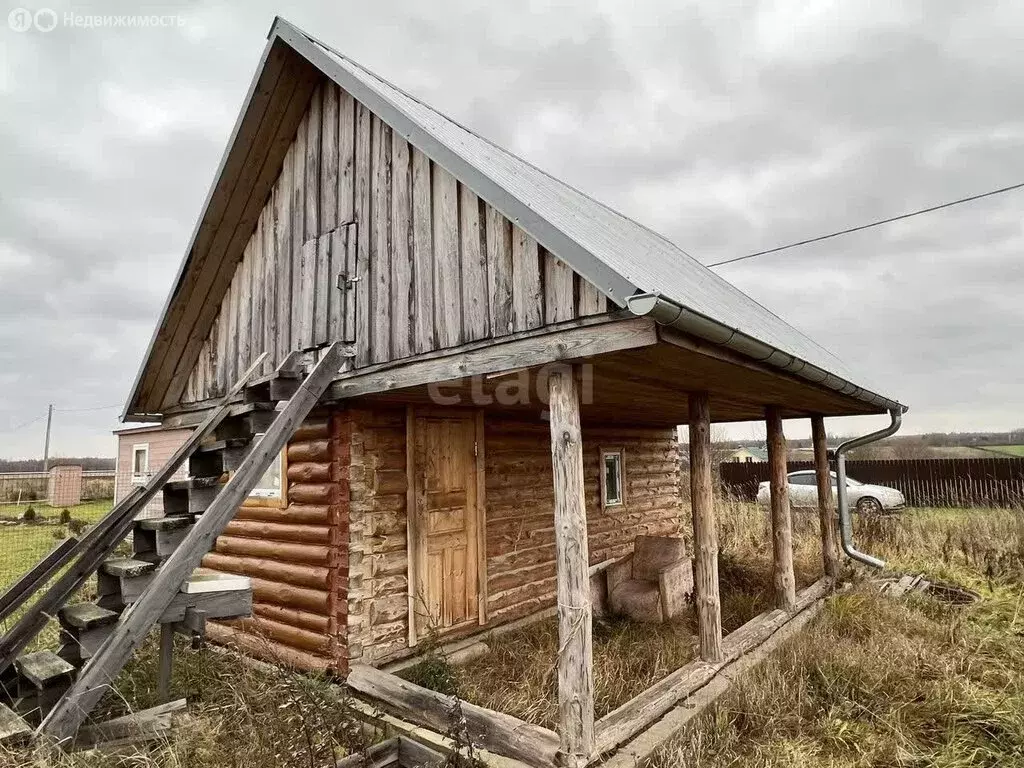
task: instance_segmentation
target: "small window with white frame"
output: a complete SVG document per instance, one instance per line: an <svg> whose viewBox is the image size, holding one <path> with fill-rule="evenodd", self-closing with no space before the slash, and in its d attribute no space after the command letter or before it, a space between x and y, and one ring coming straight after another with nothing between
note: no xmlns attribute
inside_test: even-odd
<svg viewBox="0 0 1024 768"><path fill-rule="evenodd" d="M284 491L284 480L286 473L286 454L283 450L274 462L270 465L254 488L249 493L249 500L265 500L269 505L278 502L284 502L285 498ZM263 436L255 435L254 442Z"/></svg>
<svg viewBox="0 0 1024 768"><path fill-rule="evenodd" d="M138 485L144 484L148 481L149 475L149 443L145 444L137 444L132 446L132 483Z"/></svg>
<svg viewBox="0 0 1024 768"><path fill-rule="evenodd" d="M601 496L603 508L624 505L624 471L623 451L619 449L601 449Z"/></svg>

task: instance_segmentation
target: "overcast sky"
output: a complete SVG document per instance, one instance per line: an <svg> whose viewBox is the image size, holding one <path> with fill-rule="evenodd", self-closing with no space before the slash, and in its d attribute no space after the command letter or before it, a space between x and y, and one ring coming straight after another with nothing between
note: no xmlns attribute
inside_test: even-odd
<svg viewBox="0 0 1024 768"><path fill-rule="evenodd" d="M54 416L53 454L113 454L110 431L131 385L277 12L465 124L665 235L704 263L719 260L1024 180L1024 102L1021 97L1023 5L1011 2L680 3L586 0L574 10L516 3L423 2L321 3L289 1L286 6L265 2L152 4L147 13L181 14L184 24L144 29L66 27L64 3L48 2L59 20L55 30L19 32L0 20L0 457L40 456L46 403L65 409ZM719 273L835 352L910 407L905 432L1001 429L1024 426L1024 241L1021 191L905 222L718 269ZM134 13L137 3L75 3L77 15ZM850 433L879 422L863 418L833 427ZM732 428L738 438L756 434L746 425Z"/></svg>

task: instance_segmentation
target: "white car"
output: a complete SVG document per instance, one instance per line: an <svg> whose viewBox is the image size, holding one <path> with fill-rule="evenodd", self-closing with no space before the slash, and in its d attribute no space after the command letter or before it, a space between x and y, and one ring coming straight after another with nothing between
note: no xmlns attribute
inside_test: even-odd
<svg viewBox="0 0 1024 768"><path fill-rule="evenodd" d="M897 512L906 506L904 495L896 489L884 486L864 484L847 476L847 496L850 507L863 514ZM788 477L790 502L793 507L816 507L818 499L816 476L814 470L804 470L789 473ZM766 481L759 484L757 496L758 503L765 505L770 504L770 483ZM836 472L831 472L833 503L836 504Z"/></svg>

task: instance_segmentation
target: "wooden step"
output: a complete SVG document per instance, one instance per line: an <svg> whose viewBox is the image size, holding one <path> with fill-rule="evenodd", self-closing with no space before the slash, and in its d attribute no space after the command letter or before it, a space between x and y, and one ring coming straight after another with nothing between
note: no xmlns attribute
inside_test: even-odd
<svg viewBox="0 0 1024 768"><path fill-rule="evenodd" d="M63 608L58 614L62 626L61 635L62 646L57 652L58 656L74 666L79 666L93 656L112 631L119 617L117 612L93 603L83 603Z"/></svg>
<svg viewBox="0 0 1024 768"><path fill-rule="evenodd" d="M113 611L132 603L138 598L153 579L157 564L134 558L115 558L106 561L97 573L97 592L99 596L98 605Z"/></svg>
<svg viewBox="0 0 1024 768"><path fill-rule="evenodd" d="M277 413L274 403L250 403L233 407L230 416L224 419L216 429L214 435L216 440L236 439L240 438L252 439L254 435L265 432L276 417Z"/></svg>
<svg viewBox="0 0 1024 768"><path fill-rule="evenodd" d="M58 613L59 622L66 628L85 631L116 623L119 614L99 606L94 603L79 603L62 608Z"/></svg>
<svg viewBox="0 0 1024 768"><path fill-rule="evenodd" d="M289 371L277 371L252 382L244 389L244 403L251 404L269 402L274 403L291 398L301 385L303 374L298 369Z"/></svg>
<svg viewBox="0 0 1024 768"><path fill-rule="evenodd" d="M74 667L51 651L45 650L22 655L16 659L15 666L21 676L40 691L68 684L72 681L75 671Z"/></svg>
<svg viewBox="0 0 1024 768"><path fill-rule="evenodd" d="M33 729L24 719L7 706L0 704L0 745L7 747L12 747L26 742L30 739Z"/></svg>
<svg viewBox="0 0 1024 768"><path fill-rule="evenodd" d="M133 539L134 559L157 563L167 558L186 538L194 523L194 517L190 514L170 517L156 518L136 521Z"/></svg>
<svg viewBox="0 0 1024 768"><path fill-rule="evenodd" d="M252 439L240 438L235 438L228 440L220 440L202 448L189 458L189 474L194 477L203 476L219 476L224 473L237 470L251 450L253 443Z"/></svg>
<svg viewBox="0 0 1024 768"><path fill-rule="evenodd" d="M219 493L223 485L223 476L217 477L197 477L172 482L165 485L165 504L169 491L174 499L172 512L165 507L165 515L176 516L183 514L197 515L202 514Z"/></svg>

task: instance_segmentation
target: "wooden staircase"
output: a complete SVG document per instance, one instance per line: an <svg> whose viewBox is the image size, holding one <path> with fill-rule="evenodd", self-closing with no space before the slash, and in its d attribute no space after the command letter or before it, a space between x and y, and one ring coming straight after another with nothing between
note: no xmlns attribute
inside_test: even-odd
<svg viewBox="0 0 1024 768"><path fill-rule="evenodd" d="M325 351L307 377L301 354L290 355L272 375L250 380L265 359L261 356L154 478L118 504L80 539L65 540L0 598L0 619L9 616L49 582L54 581L0 640L0 745L39 735L66 744L155 623L161 625L161 688L166 686L174 632L182 632L200 640L206 620L250 616L253 593L248 579L198 568L202 558L333 379L350 353L337 343ZM57 649L22 653L54 615L59 620L61 645ZM98 588L95 602L68 604L70 600L94 572ZM163 492L164 517L135 520L157 492ZM113 556L116 548L131 532L133 555ZM169 480L187 459L189 479Z"/></svg>

